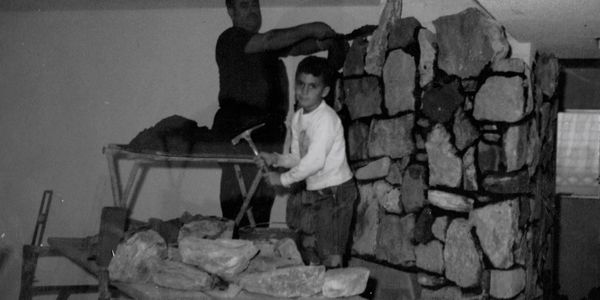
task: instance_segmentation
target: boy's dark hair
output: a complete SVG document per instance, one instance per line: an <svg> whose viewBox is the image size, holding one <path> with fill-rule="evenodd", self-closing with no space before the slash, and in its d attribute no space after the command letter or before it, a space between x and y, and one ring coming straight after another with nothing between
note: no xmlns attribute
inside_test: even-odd
<svg viewBox="0 0 600 300"><path fill-rule="evenodd" d="M299 63L296 71L296 75L303 73L312 75L316 77L322 77L324 85L329 87L333 87L335 82L335 77L334 72L329 64L325 58L318 57L314 56L308 56Z"/></svg>

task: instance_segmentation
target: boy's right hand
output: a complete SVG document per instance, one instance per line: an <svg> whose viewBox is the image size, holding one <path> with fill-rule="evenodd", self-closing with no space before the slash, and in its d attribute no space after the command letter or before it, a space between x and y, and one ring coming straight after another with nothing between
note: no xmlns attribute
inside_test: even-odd
<svg viewBox="0 0 600 300"><path fill-rule="evenodd" d="M278 159L278 155L276 153L272 153L260 152L258 157L255 158L255 163L261 168L265 166L272 166L276 164Z"/></svg>

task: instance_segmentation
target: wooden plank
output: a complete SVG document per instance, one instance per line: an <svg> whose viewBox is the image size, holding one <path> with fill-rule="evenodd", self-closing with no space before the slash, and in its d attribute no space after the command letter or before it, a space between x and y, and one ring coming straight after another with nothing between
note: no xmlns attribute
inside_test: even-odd
<svg viewBox="0 0 600 300"><path fill-rule="evenodd" d="M229 300L288 300L291 298L285 298L275 297L243 291L233 298L225 296L223 292L213 291L202 292L198 291L189 291L170 289L151 284L134 284L122 283L111 283L121 291L138 300ZM332 299L321 296L315 296L313 297L307 297L293 298L297 300L319 300ZM351 297L345 297L337 298L335 299L354 300L362 300L366 299L359 296L355 296Z"/></svg>
<svg viewBox="0 0 600 300"><path fill-rule="evenodd" d="M196 153L187 156L183 155L174 155L160 152L152 153L141 153L128 150L122 145L116 144L109 144L102 149L104 154L113 156L118 155L119 159L128 159L152 162L205 162L228 163L255 164L253 154L238 154L216 153Z"/></svg>

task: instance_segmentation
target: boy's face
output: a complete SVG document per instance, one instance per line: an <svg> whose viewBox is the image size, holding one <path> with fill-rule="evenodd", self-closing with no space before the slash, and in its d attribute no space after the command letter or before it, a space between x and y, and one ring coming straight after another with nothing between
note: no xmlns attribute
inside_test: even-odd
<svg viewBox="0 0 600 300"><path fill-rule="evenodd" d="M300 73L296 75L295 90L295 99L299 106L306 112L310 112L317 108L321 102L324 97L326 97L329 92L330 88L324 84L322 76L316 77L310 74L304 73Z"/></svg>

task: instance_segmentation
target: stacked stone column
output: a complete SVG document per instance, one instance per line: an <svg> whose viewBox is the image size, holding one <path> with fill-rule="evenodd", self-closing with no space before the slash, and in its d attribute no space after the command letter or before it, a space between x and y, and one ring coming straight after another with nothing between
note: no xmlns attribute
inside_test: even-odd
<svg viewBox="0 0 600 300"><path fill-rule="evenodd" d="M354 40L344 67L344 102L351 120L347 130L348 155L359 183L360 198L352 248L354 255L417 273L419 283L423 286L422 299L472 299L486 297L501 299L531 299L542 294L544 271L549 269L551 242L555 211L554 206L555 146L557 102L555 93L559 71L557 60L552 56L543 55L531 60L516 58L502 26L479 10L471 8L457 14L440 17L433 22L434 30L423 27L416 18L399 18L398 1L388 1L378 28L371 37Z"/></svg>

